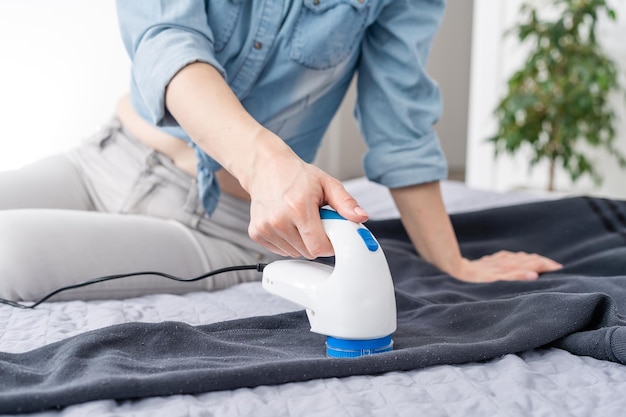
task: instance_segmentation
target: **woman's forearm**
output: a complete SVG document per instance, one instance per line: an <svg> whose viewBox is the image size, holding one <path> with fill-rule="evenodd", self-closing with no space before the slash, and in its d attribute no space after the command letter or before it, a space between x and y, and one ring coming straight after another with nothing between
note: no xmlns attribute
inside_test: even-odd
<svg viewBox="0 0 626 417"><path fill-rule="evenodd" d="M254 171L254 167L268 160L284 157L291 158L295 156L289 147L278 137L258 123L244 108L218 71L207 63L193 63L180 70L169 84L166 93L166 104L169 111L197 145L235 176L246 190Z"/></svg>

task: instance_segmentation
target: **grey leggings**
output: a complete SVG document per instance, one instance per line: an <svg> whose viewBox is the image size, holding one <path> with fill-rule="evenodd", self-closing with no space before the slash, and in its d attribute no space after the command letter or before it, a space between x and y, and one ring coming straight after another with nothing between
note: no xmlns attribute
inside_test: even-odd
<svg viewBox="0 0 626 417"><path fill-rule="evenodd" d="M211 219L206 216L198 198L195 179L179 169L167 158L132 138L115 121L84 144L71 152L51 157L15 171L0 172L0 298L15 300L36 300L54 289L105 275L141 271L160 271L183 277L193 277L221 267L272 261L278 257L247 238L249 203L224 195ZM152 293L180 293L202 290L213 290L260 278L260 273L252 271L226 273L194 283L179 283L152 276L143 276L112 281L61 293L56 299L122 298Z"/></svg>

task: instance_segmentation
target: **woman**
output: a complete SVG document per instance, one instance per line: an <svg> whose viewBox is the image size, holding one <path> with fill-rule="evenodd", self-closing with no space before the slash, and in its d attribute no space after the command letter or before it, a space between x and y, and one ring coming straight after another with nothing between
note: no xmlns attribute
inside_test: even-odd
<svg viewBox="0 0 626 417"><path fill-rule="evenodd" d="M0 192L11 197L0 202L0 229L3 233L0 296L15 299L34 299L55 288L99 275L149 269L189 276L224 266L270 261L281 256L314 258L333 254L332 247L323 231L318 209L327 203L350 221L364 222L368 215L336 180L311 164L320 141L354 74L358 74L356 115L368 148L364 163L369 178L389 187L411 240L422 257L458 279L475 282L536 279L539 273L559 269L561 265L540 255L504 252L472 261L463 258L442 202L438 181L446 177L446 163L433 127L440 113L439 90L424 72L424 63L443 12L443 2L432 0L307 0L302 1L186 0L177 2L119 1L117 5L122 36L132 62L131 94L119 103L115 122L85 145L67 155L57 156L20 171L0 175ZM130 296L155 291L183 292L193 287L147 278L116 281L66 294L70 298ZM196 284L196 288L214 289L258 277L258 273L242 272Z"/></svg>

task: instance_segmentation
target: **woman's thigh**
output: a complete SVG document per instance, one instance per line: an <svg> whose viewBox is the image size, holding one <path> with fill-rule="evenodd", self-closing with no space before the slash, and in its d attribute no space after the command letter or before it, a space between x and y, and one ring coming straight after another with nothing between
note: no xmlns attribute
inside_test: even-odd
<svg viewBox="0 0 626 417"><path fill-rule="evenodd" d="M71 210L23 209L0 211L0 298L35 301L56 289L106 275L146 271L157 271L188 278L200 275L217 268L258 262L257 254L222 239L211 237L183 226L178 222L138 215L125 215ZM68 291L55 296L55 300L66 299L123 298L152 293L182 293L191 291L220 289L242 282L259 279L260 273L253 271L242 271L214 276L194 283L181 283L154 276L143 276L124 278Z"/></svg>
<svg viewBox="0 0 626 417"><path fill-rule="evenodd" d="M59 154L41 160L16 170L0 172L0 210L27 208L55 208L77 210L92 210L93 206L82 178L76 167L65 154Z"/></svg>

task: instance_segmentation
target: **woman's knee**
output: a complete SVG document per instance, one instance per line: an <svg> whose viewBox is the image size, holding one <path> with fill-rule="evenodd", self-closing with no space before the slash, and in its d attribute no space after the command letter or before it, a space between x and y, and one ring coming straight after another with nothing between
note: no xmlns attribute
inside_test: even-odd
<svg viewBox="0 0 626 417"><path fill-rule="evenodd" d="M86 224L75 224L73 218L96 214L76 210L20 209L20 210L0 210L0 297L13 300L34 301L59 288L85 280L84 272L75 266L86 264L91 257L88 242L97 238L87 230ZM83 240L77 240L75 234L82 234Z"/></svg>
<svg viewBox="0 0 626 417"><path fill-rule="evenodd" d="M39 284L37 274L37 264L45 255L34 252L29 244L29 234L28 227L24 227L25 216L23 216L22 210L6 210L0 212L0 298L12 300L28 300L37 293L37 288Z"/></svg>
<svg viewBox="0 0 626 417"><path fill-rule="evenodd" d="M80 172L67 156L63 154L58 154L41 160L16 170L0 172L0 210L4 210L28 208L52 208L59 209L92 210L93 206Z"/></svg>

